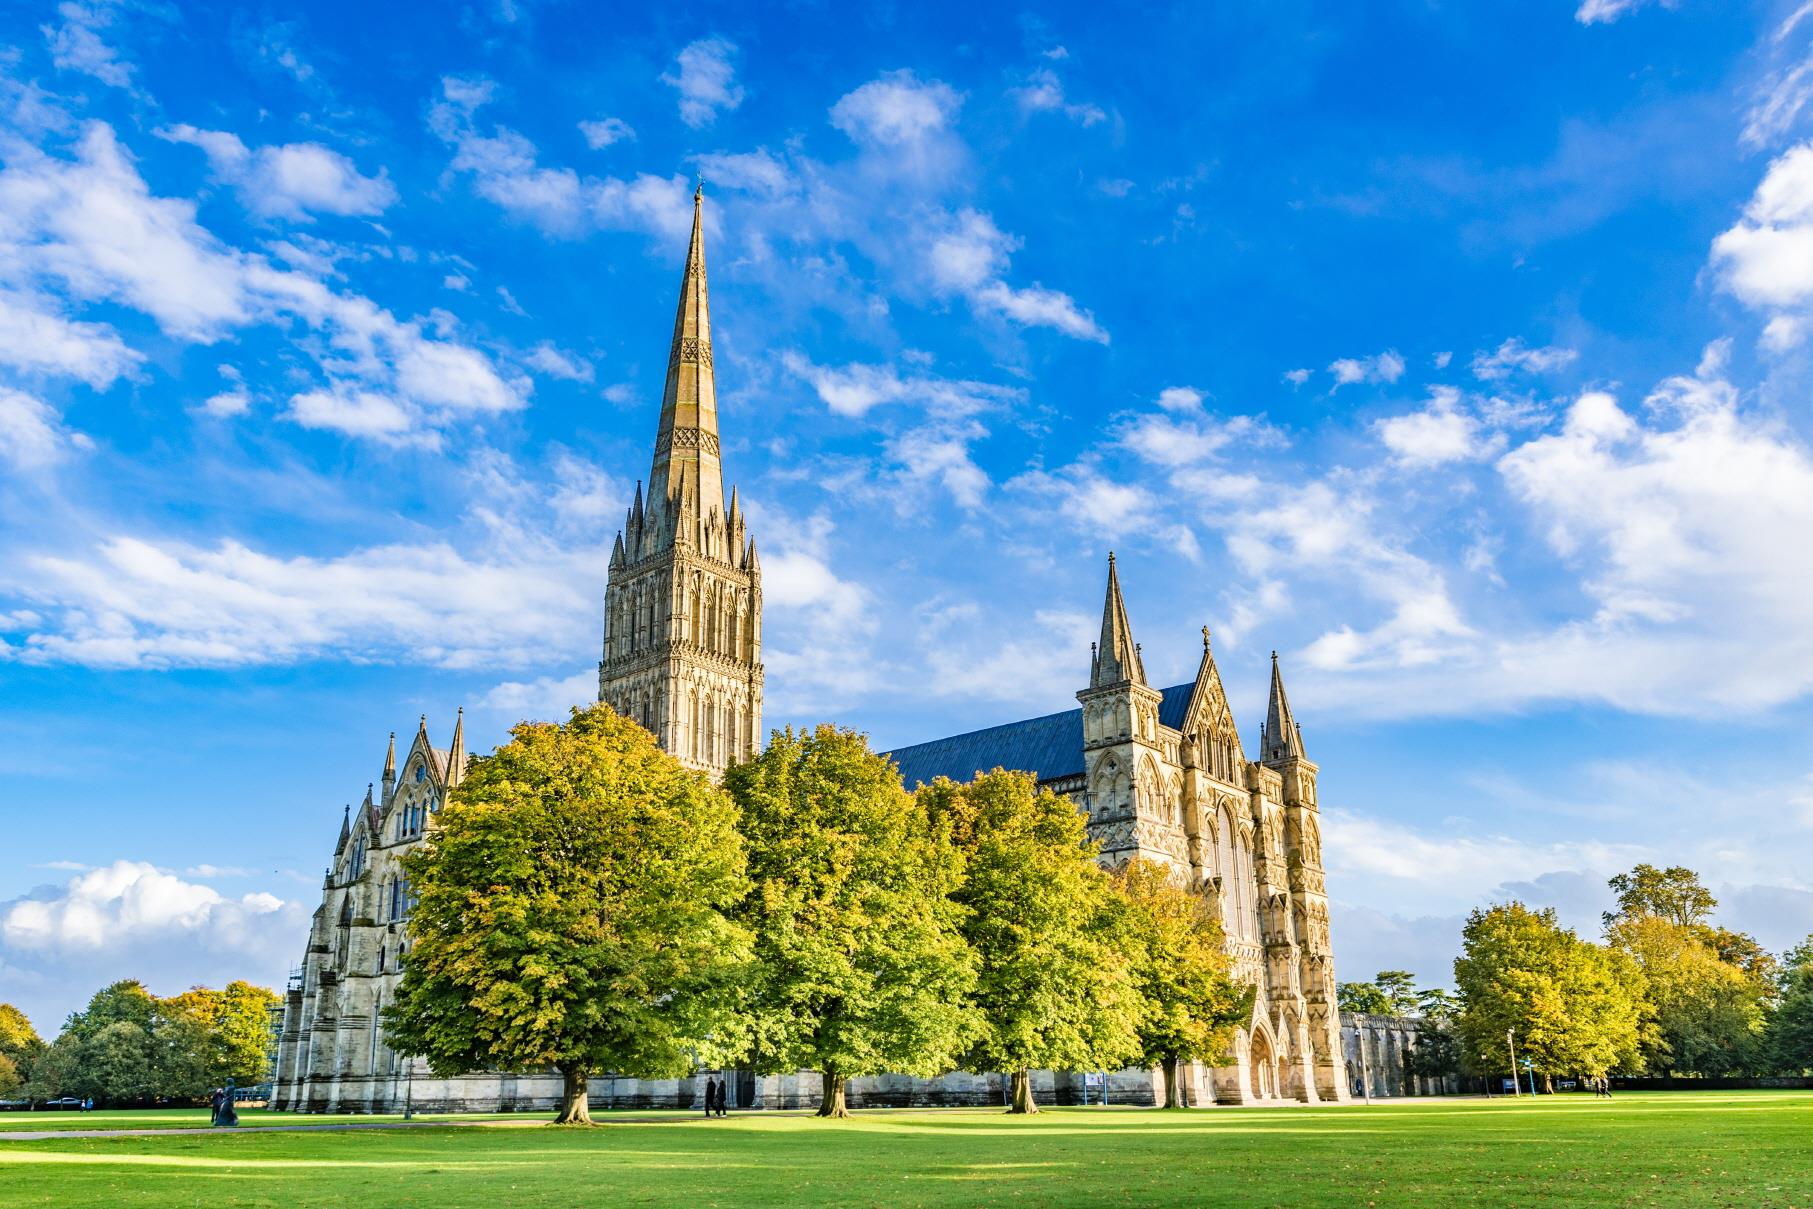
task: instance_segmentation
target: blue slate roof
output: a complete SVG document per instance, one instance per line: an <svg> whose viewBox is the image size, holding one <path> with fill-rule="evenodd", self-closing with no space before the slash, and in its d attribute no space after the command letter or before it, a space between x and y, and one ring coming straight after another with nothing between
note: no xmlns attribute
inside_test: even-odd
<svg viewBox="0 0 1813 1209"><path fill-rule="evenodd" d="M1082 713L1080 709L1009 723L897 749L886 754L897 763L908 789L944 776L960 782L997 767L1032 773L1042 782L1084 773ZM1163 689L1159 712L1160 724L1174 728L1181 726L1194 686L1194 682Z"/></svg>

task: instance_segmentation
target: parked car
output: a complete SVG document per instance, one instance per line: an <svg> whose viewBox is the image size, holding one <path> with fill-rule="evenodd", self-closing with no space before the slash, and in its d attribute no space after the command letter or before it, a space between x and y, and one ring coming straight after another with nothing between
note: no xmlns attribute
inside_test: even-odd
<svg viewBox="0 0 1813 1209"><path fill-rule="evenodd" d="M0 1099L0 1111L29 1111L32 1107L32 1103L29 1099L11 1100Z"/></svg>
<svg viewBox="0 0 1813 1209"><path fill-rule="evenodd" d="M65 1109L78 1110L82 1108L84 1102L82 1098L65 1096L43 1102L43 1108L50 1110L56 1110Z"/></svg>

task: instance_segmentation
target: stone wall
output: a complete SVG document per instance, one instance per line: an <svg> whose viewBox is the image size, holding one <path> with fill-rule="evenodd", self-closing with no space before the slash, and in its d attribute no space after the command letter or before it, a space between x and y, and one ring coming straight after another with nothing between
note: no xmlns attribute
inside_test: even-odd
<svg viewBox="0 0 1813 1209"><path fill-rule="evenodd" d="M1369 1095L1373 1098L1453 1094L1459 1090L1458 1078L1454 1076L1439 1079L1411 1075L1407 1069L1410 1054L1415 1048L1420 1017L1343 1012L1340 1016L1342 1045L1348 1084L1355 1099Z"/></svg>

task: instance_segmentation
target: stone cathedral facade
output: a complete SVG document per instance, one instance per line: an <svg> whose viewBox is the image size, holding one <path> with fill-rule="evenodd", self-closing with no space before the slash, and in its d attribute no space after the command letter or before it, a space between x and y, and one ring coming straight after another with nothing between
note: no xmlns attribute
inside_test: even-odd
<svg viewBox="0 0 1813 1209"><path fill-rule="evenodd" d="M1335 989L1314 763L1308 761L1274 653L1268 710L1256 760L1247 758L1204 628L1199 668L1193 681L1161 690L1150 686L1132 630L1114 558L1110 553L1100 638L1090 653L1088 684L1076 693L1080 708L895 750L892 754L909 787L944 775L959 781L996 766L1031 772L1043 788L1066 795L1084 812L1104 863L1115 867L1137 857L1165 864L1218 905L1237 979L1258 988L1253 1015L1238 1033L1229 1065L1212 1070L1196 1065L1183 1074L1188 1103L1242 1103L1281 1099L1315 1102L1349 1099ZM1108 1079L1112 1097L1147 1103L1161 1094L1156 1072L1128 1071ZM1061 1099L1076 1076L1053 1076L1053 1092Z"/></svg>
<svg viewBox="0 0 1813 1209"><path fill-rule="evenodd" d="M996 766L1025 771L1079 805L1108 865L1140 857L1165 863L1219 906L1238 978L1258 988L1255 1006L1225 1067L1186 1071L1190 1104L1345 1100L1351 1095L1335 998L1316 783L1274 656L1269 707L1255 759L1247 759L1205 630L1195 681L1161 690L1148 684L1111 554L1102 626L1075 709L892 751L909 788L942 775L961 780ZM639 722L686 765L714 776L757 751L762 741L761 568L737 494L724 492L700 194L695 194L693 224L680 290L650 476L638 489L609 558L598 698ZM561 1080L551 1072L485 1073L444 1079L388 1049L381 1022L408 950L409 885L397 861L433 831L436 813L467 767L460 719L445 750L433 746L424 717L399 765L392 736L377 791L343 819L301 965L292 974L284 1001L271 1103L295 1111L544 1110L558 1104ZM817 1077L703 1071L678 1081L592 1080L599 1106L692 1106L708 1074L728 1078L734 1107L802 1107L816 1102ZM932 1079L885 1076L850 1080L852 1105L1001 1103L1003 1077L958 1074ZM1157 1072L1124 1070L1099 1083L1080 1073L1039 1073L1034 1092L1063 1103L1107 1097L1125 1103L1163 1102Z"/></svg>

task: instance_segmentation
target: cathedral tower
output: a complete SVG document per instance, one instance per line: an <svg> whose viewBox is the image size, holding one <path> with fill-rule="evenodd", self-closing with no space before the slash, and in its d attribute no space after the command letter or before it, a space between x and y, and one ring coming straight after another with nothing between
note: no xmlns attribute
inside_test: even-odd
<svg viewBox="0 0 1813 1209"><path fill-rule="evenodd" d="M1101 636L1093 651L1089 687L1076 693L1082 708L1085 766L1091 838L1100 842L1103 860L1117 866L1137 856L1175 865L1185 856L1176 778L1166 772L1166 742L1160 724L1161 693L1148 684L1138 644L1134 642L1114 558L1110 552Z"/></svg>
<svg viewBox="0 0 1813 1209"><path fill-rule="evenodd" d="M726 503L722 476L702 223L702 191L697 191L646 498L640 484L611 556L605 603L605 632L599 674L599 699L653 731L662 747L691 767L719 775L732 762L748 758L760 747L762 707L760 564L734 489Z"/></svg>
<svg viewBox="0 0 1813 1209"><path fill-rule="evenodd" d="M1268 713L1261 737L1261 761L1281 777L1289 900L1296 946L1297 979L1306 1008L1304 1024L1316 1091L1323 1100L1347 1099L1331 948L1325 872L1323 867L1316 780L1319 768L1306 757L1300 729L1293 716L1274 651Z"/></svg>

